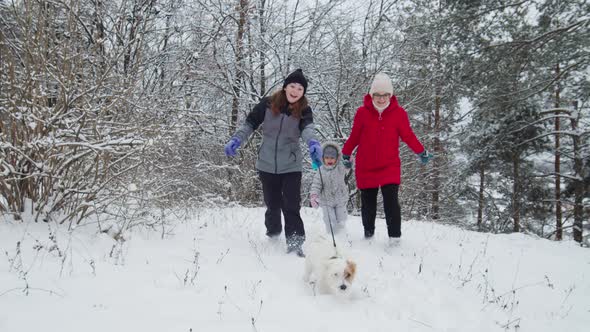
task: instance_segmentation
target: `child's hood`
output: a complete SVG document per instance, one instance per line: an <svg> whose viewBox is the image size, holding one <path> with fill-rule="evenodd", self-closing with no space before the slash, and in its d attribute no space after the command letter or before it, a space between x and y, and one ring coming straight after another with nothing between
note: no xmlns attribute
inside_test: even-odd
<svg viewBox="0 0 590 332"><path fill-rule="evenodd" d="M336 149L337 153L337 158L336 156L337 162L341 159L341 157L342 153L339 145L336 143L332 141L329 141L322 144L322 154L324 153L326 148L328 147L332 147Z"/></svg>

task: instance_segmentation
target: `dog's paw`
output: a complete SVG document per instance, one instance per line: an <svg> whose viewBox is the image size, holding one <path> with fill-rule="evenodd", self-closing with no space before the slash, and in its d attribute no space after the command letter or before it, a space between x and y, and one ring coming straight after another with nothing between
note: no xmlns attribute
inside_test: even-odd
<svg viewBox="0 0 590 332"><path fill-rule="evenodd" d="M304 282L311 284L315 284L317 281L317 279L314 273L309 273L311 274L304 275L303 278Z"/></svg>
<svg viewBox="0 0 590 332"><path fill-rule="evenodd" d="M308 280L308 285L314 296L318 295L317 294L316 287L316 281L314 280L310 280L309 282Z"/></svg>

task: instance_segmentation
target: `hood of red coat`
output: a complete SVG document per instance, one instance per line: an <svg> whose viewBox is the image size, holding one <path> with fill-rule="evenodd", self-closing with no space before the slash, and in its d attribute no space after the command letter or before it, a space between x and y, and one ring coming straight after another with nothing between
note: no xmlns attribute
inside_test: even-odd
<svg viewBox="0 0 590 332"><path fill-rule="evenodd" d="M374 106L373 103L372 98L370 94L366 94L364 97L363 106L369 110L373 111L378 112ZM389 106L383 111L392 110L400 106L395 95L392 95Z"/></svg>

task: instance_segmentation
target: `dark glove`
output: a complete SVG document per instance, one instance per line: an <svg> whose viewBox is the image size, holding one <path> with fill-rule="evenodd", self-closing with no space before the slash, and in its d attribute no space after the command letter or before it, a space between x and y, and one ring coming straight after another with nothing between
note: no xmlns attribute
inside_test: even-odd
<svg viewBox="0 0 590 332"><path fill-rule="evenodd" d="M313 139L308 142L310 156L312 160L312 165L313 169L315 169L319 168L322 164L322 151L320 143L316 140Z"/></svg>
<svg viewBox="0 0 590 332"><path fill-rule="evenodd" d="M224 150L226 155L232 157L236 155L236 151L239 147L241 144L241 140L237 137L233 136L230 140L225 146Z"/></svg>
<svg viewBox="0 0 590 332"><path fill-rule="evenodd" d="M427 164L431 158L432 159L434 156L434 155L426 150L425 149L422 153L418 154L418 157L420 161L422 164L423 165Z"/></svg>
<svg viewBox="0 0 590 332"><path fill-rule="evenodd" d="M343 155L342 158L342 162L344 166L348 169L352 168L352 162L349 155Z"/></svg>

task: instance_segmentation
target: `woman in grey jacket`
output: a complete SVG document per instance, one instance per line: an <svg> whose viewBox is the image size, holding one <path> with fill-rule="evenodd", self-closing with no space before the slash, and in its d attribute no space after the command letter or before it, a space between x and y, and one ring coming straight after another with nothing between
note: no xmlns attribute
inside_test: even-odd
<svg viewBox="0 0 590 332"><path fill-rule="evenodd" d="M302 246L305 239L304 225L300 216L302 164L303 158L299 142L300 137L307 143L311 157L315 165L321 165L321 147L315 137L312 111L305 96L307 81L300 68L292 73L285 79L282 89L276 92L272 96L263 98L248 115L245 121L232 137L225 147L225 155L230 156L235 156L237 148L260 126L262 126L263 138L258 154L256 165L262 185L264 200L267 209L265 215L266 235L272 238L278 237L282 233L281 210L285 221L285 233L288 254L292 252L303 257Z"/></svg>
<svg viewBox="0 0 590 332"><path fill-rule="evenodd" d="M313 208L321 206L327 234L332 231L336 233L344 232L346 227L347 211L346 206L349 197L348 188L345 182L345 176L348 168L340 160L342 155L339 147L336 143L328 142L322 146L323 160L323 164L318 170L314 177L310 193L310 200Z"/></svg>

